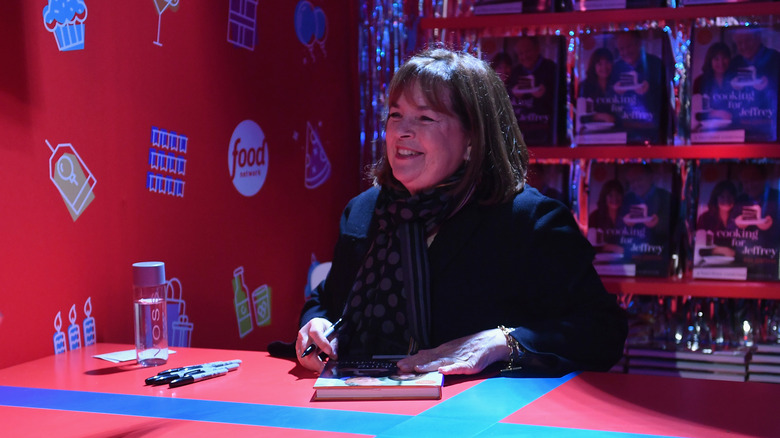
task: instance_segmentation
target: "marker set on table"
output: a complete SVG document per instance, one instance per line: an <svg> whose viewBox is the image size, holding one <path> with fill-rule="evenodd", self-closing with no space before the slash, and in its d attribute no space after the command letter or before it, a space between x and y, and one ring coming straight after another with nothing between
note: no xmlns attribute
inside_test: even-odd
<svg viewBox="0 0 780 438"><path fill-rule="evenodd" d="M161 372L154 376L150 377L145 380L145 384L156 386L168 384L170 389L207 379L224 375L240 366L242 360L231 360L222 362L214 362L170 369Z"/></svg>

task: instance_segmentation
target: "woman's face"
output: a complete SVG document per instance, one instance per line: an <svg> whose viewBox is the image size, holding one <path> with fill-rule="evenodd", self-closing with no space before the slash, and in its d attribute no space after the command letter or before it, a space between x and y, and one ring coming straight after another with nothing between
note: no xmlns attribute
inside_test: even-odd
<svg viewBox="0 0 780 438"><path fill-rule="evenodd" d="M720 193L718 197L718 203L719 209L724 210L730 210L734 207L735 199L733 195L729 191L725 191Z"/></svg>
<svg viewBox="0 0 780 438"><path fill-rule="evenodd" d="M387 156L395 178L399 181L413 194L434 186L455 172L467 157L469 152L469 139L458 118L453 115L435 111L427 104L418 84L416 83L406 92L400 94L398 101L390 103L388 118L386 128ZM447 107L451 107L448 96L446 96Z"/></svg>
<svg viewBox="0 0 780 438"><path fill-rule="evenodd" d="M623 194L616 190L611 190L607 195L606 200L606 204L608 208L613 209L619 209L623 201Z"/></svg>
<svg viewBox="0 0 780 438"><path fill-rule="evenodd" d="M728 69L730 61L729 57L722 53L717 53L712 59L712 69L716 74L721 75L725 74Z"/></svg>
<svg viewBox="0 0 780 438"><path fill-rule="evenodd" d="M612 62L605 58L603 58L596 62L595 66L595 70L596 74L599 78L607 78L611 75L613 66L612 67Z"/></svg>

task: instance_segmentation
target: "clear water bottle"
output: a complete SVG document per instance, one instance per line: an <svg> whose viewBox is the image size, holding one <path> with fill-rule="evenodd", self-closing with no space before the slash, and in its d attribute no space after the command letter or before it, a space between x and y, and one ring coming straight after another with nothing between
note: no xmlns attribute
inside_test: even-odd
<svg viewBox="0 0 780 438"><path fill-rule="evenodd" d="M139 262L133 264L133 290L135 338L135 345L137 361L141 366L156 366L167 363L168 353L166 307L166 290L165 267L164 262Z"/></svg>

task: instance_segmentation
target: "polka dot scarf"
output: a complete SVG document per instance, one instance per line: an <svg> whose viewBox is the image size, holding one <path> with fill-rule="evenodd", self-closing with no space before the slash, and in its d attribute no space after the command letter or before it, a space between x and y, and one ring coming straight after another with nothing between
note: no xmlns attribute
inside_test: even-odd
<svg viewBox="0 0 780 438"><path fill-rule="evenodd" d="M430 349L430 280L426 238L435 234L441 221L455 213L465 202L454 208L447 191L455 181L449 182L412 196L399 194L383 188L378 198L375 214L378 226L377 234L358 273L345 307L343 318L344 324L339 332L339 357L368 358L374 355L395 355L413 353L418 347ZM454 180L461 176L456 173Z"/></svg>

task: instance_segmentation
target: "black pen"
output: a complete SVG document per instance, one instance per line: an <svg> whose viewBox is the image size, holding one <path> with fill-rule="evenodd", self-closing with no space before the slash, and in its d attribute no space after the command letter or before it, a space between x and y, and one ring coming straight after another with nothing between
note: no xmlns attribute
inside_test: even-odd
<svg viewBox="0 0 780 438"><path fill-rule="evenodd" d="M148 378L144 381L148 385L155 385L166 384L175 379L196 371L197 371L207 368L218 368L241 363L241 359L236 359L234 360L213 362L168 369L160 372L156 375Z"/></svg>
<svg viewBox="0 0 780 438"><path fill-rule="evenodd" d="M325 337L329 339L343 323L343 319L339 319L332 325L327 329L325 333ZM305 349L301 355L301 358L305 357L311 353L317 348L313 342Z"/></svg>
<svg viewBox="0 0 780 438"><path fill-rule="evenodd" d="M169 388L173 388L185 385L207 379L228 374L231 370L239 368L239 364L232 364L224 367L209 368L205 368L201 370L192 372L175 380L169 381Z"/></svg>

